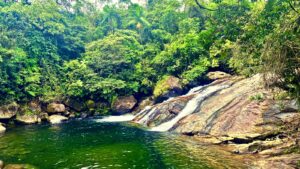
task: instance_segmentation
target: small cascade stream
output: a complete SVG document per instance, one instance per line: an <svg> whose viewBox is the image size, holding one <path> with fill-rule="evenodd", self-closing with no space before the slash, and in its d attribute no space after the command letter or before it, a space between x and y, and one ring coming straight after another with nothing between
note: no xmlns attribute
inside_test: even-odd
<svg viewBox="0 0 300 169"><path fill-rule="evenodd" d="M158 131L162 132L170 130L178 121L187 116L195 112L197 109L205 99L211 96L217 92L225 88L230 87L227 85L223 85L219 86L212 86L208 87L205 89L202 88L204 87L196 88L192 89L190 94L194 93L198 93L195 97L189 101L183 110L174 118L169 121L159 125L151 129L151 131ZM199 93L196 91L198 91L201 90ZM195 89L196 89L198 90L194 90Z"/></svg>
<svg viewBox="0 0 300 169"><path fill-rule="evenodd" d="M207 85L203 86L200 86L193 88L186 94L180 97L190 96L194 95L192 99L188 101L184 108L174 117L173 118L150 129L150 131L154 131L163 132L168 131L177 124L180 120L189 115L195 112L200 107L202 102L206 99L212 96L221 90L229 87L229 85ZM131 114L127 114L119 116L111 116L105 117L101 119L95 120L98 122L124 122L136 120L134 121L136 122L143 125L147 125L149 121L151 121L152 117L156 115L160 112L158 106L164 104L168 103L174 100L176 97L174 98L170 98L162 103L158 104L159 105L148 106L146 107L141 111L135 115Z"/></svg>

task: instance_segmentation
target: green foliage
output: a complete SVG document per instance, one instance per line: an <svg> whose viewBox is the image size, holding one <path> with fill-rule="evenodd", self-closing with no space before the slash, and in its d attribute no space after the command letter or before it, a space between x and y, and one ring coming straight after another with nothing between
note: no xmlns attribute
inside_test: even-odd
<svg viewBox="0 0 300 169"><path fill-rule="evenodd" d="M117 96L136 94L137 95L149 95L153 92L156 97L167 89L163 81L170 75L180 77L184 85L201 81L204 74L211 69L219 69L234 72L248 76L261 72L273 75L271 79L266 79L268 86L278 86L287 90L292 97L300 98L299 73L299 50L300 46L299 17L300 5L298 1L276 0L263 1L233 0L211 0L202 2L206 8L213 9L213 11L200 8L193 0L182 1L172 0L150 0L145 8L126 0L116 5L107 5L101 10L95 8L93 4L85 1L77 0L72 4L67 1L63 1L58 5L55 0L46 1L38 0L31 3L16 3L10 1L0 2L0 94L2 103L14 101L25 101L37 98L48 101L71 97L81 99L101 101L111 104ZM259 96L253 96L254 100L260 100ZM109 111L104 105L103 110Z"/></svg>
<svg viewBox="0 0 300 169"><path fill-rule="evenodd" d="M261 101L265 98L264 97L263 93L257 93L257 94L250 96L250 100L253 101Z"/></svg>

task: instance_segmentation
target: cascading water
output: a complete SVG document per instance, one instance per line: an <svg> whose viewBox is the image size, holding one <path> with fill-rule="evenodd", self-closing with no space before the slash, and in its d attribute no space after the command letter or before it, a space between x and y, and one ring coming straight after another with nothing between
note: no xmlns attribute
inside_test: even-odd
<svg viewBox="0 0 300 169"><path fill-rule="evenodd" d="M192 93L201 90L194 98L190 100L182 111L174 118L167 122L161 124L151 129L151 131L158 131L162 132L170 130L177 122L188 115L189 115L195 112L195 111L201 104L205 99L211 96L217 92L225 88L227 88L230 86L228 85L223 85L219 86L209 86L206 88L200 87L196 90L193 90Z"/></svg>
<svg viewBox="0 0 300 169"><path fill-rule="evenodd" d="M144 109L137 114L135 115L131 114L127 114L118 116L108 116L101 119L94 120L97 122L124 122L131 121L140 115L145 113L150 110L151 106L146 106L148 107L144 107L146 108Z"/></svg>

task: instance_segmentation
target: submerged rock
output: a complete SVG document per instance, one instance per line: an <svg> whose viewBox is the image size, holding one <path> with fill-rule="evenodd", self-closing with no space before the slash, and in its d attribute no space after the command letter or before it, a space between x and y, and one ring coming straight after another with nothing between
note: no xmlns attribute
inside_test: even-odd
<svg viewBox="0 0 300 169"><path fill-rule="evenodd" d="M62 113L66 110L65 105L56 103L52 103L48 105L47 108L47 112L50 113Z"/></svg>
<svg viewBox="0 0 300 169"><path fill-rule="evenodd" d="M137 100L133 97L135 96L128 96L124 97L120 97L113 103L112 107L113 111L114 111L120 114L124 114L129 112L134 108L137 103Z"/></svg>
<svg viewBox="0 0 300 169"><path fill-rule="evenodd" d="M39 122L39 119L37 115L19 115L16 117L16 121L21 123L24 124L34 124Z"/></svg>
<svg viewBox="0 0 300 169"><path fill-rule="evenodd" d="M10 119L16 115L19 109L19 105L16 103L10 103L12 104L1 106L0 109L0 119Z"/></svg>
<svg viewBox="0 0 300 169"><path fill-rule="evenodd" d="M58 124L63 122L64 121L68 120L68 118L60 115L51 115L48 120L50 120L48 121L52 124Z"/></svg>

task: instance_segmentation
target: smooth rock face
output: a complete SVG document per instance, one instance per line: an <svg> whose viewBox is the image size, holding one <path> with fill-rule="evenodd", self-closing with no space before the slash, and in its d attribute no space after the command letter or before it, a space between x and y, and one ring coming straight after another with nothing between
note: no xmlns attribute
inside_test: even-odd
<svg viewBox="0 0 300 169"><path fill-rule="evenodd" d="M1 106L0 109L0 119L9 119L15 116L19 108L19 105L15 103L10 103L12 104Z"/></svg>
<svg viewBox="0 0 300 169"><path fill-rule="evenodd" d="M47 112L50 113L61 113L65 111L66 110L65 105L56 103L52 103L48 105L47 108Z"/></svg>
<svg viewBox="0 0 300 169"><path fill-rule="evenodd" d="M187 104L190 101L196 96L201 96L205 90L209 90L209 88L217 88L221 86L228 86L208 96L196 106L198 106L192 113L179 120L171 129L176 132L192 135L209 135L219 137L224 137L243 139L255 138L275 131L279 129L278 123L281 123L293 118L296 113L289 112L289 114L281 112L280 108L272 98L273 98L271 91L267 91L263 86L263 79L261 75L256 75L250 78L234 77L220 79L215 81L209 85L193 89L195 93L173 98L160 104L157 104L148 109L145 113L141 112L134 121L152 128L152 127L156 127L163 122L168 122L177 116ZM262 95L263 99L250 99L257 95ZM291 111L294 104L291 106L287 106L287 110Z"/></svg>
<svg viewBox="0 0 300 169"><path fill-rule="evenodd" d="M39 119L37 115L19 115L16 117L16 121L17 121L24 124L34 124L39 122Z"/></svg>
<svg viewBox="0 0 300 169"><path fill-rule="evenodd" d="M51 115L48 120L50 120L48 121L52 124L58 124L63 122L64 121L68 120L68 118L60 115Z"/></svg>
<svg viewBox="0 0 300 169"><path fill-rule="evenodd" d="M5 132L6 130L6 129L0 122L0 134ZM1 164L1 160L0 162ZM0 168L1 169L1 166Z"/></svg>
<svg viewBox="0 0 300 169"><path fill-rule="evenodd" d="M130 96L126 97L121 97L116 100L113 104L112 109L116 112L122 114L124 114L130 112L134 107L137 103L137 100L133 97L135 96Z"/></svg>

